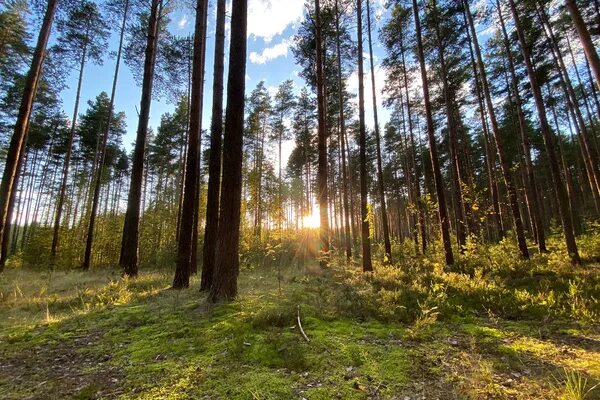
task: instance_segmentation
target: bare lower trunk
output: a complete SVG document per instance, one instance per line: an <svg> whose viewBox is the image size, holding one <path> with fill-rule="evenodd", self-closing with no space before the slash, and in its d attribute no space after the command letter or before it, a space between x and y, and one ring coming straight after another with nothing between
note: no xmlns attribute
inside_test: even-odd
<svg viewBox="0 0 600 400"><path fill-rule="evenodd" d="M387 256L387 262L391 263L391 246L385 194L385 187L383 175L383 171L381 149L381 143L378 117L378 113L376 89L374 65L372 40L371 25L371 19L370 0L366 0L367 8L368 43L369 47L369 53L371 74L372 94L374 120L374 124L376 144L377 168L378 185L381 207L381 213L385 252Z"/></svg>
<svg viewBox="0 0 600 400"><path fill-rule="evenodd" d="M509 2L520 44L521 49L534 98L541 129L549 161L552 178L556 193L559 212L562 224L568 251L573 263L579 263L580 259L577 246L574 235L572 222L569 210L568 195L563 184L560 174L559 164L554 147L553 137L548 123L541 90L538 84L536 73L533 67L530 56L530 51L526 44L525 38L521 26L514 0L509 0Z"/></svg>
<svg viewBox="0 0 600 400"><path fill-rule="evenodd" d="M454 264L454 258L452 248L446 202L444 189L437 151L437 145L435 137L429 90L422 40L421 30L417 0L412 0L417 44L417 50L423 87L422 86L426 117L428 138L429 142L429 152L431 160L434 184L438 203L438 212L446 263L449 266Z"/></svg>
<svg viewBox="0 0 600 400"><path fill-rule="evenodd" d="M197 211L196 204L198 184L201 130L201 114L203 95L203 77L204 73L203 56L205 41L204 33L206 22L206 9L208 5L207 0L197 0L196 9L196 17L194 37L194 51L193 60L189 131L188 143L189 147L186 163L183 198L183 203L180 234L179 236L176 269L172 288L180 289L189 287L189 282L192 269L193 241L194 237L193 233Z"/></svg>
<svg viewBox="0 0 600 400"><path fill-rule="evenodd" d="M211 129L211 138L209 164L209 172L207 198L206 215L203 255L203 262L200 291L208 291L212 285L214 274L218 226L222 147L223 117L223 96L225 29L225 0L218 0L217 7L217 15L215 45L214 72Z"/></svg>
<svg viewBox="0 0 600 400"><path fill-rule="evenodd" d="M318 121L318 158L317 181L318 200L320 212L320 236L321 248L319 257L321 266L327 266L328 262L330 246L329 240L329 229L327 175L328 166L327 159L327 135L325 101L325 86L324 77L322 31L320 5L320 0L315 0L316 48L316 69L317 91Z"/></svg>
<svg viewBox="0 0 600 400"><path fill-rule="evenodd" d="M108 113L102 135L98 168L95 179L93 196L87 233L86 244L82 269L89 270L91 263L91 256L93 244L97 210L98 206L105 160L106 154L107 143L111 125L118 77L124 36L128 14L129 1L125 0L122 23L121 26L119 43L112 86L111 95L109 106Z"/></svg>
<svg viewBox="0 0 600 400"><path fill-rule="evenodd" d="M359 104L359 136L360 180L361 214L362 263L363 272L373 271L371 256L370 231L368 216L367 167L366 166L367 162L366 151L366 136L364 102L364 85L363 81L364 75L363 61L362 10L362 0L358 0L357 7L358 50L358 82Z"/></svg>
<svg viewBox="0 0 600 400"><path fill-rule="evenodd" d="M161 10L161 0L153 0L149 20L145 56L139 119L132 163L132 171L123 231L119 263L125 275L132 276L137 276L138 271L139 231L140 209L142 198L142 191L146 144L153 85L154 72L158 43L158 33L159 17Z"/></svg>
<svg viewBox="0 0 600 400"><path fill-rule="evenodd" d="M467 1L463 0L465 11L472 35L474 49L481 78L482 87L488 110L500 163L505 185L507 190L519 249L522 257L529 258L529 253L525 237L517 195L510 169L510 166L505 154L494 109L487 79L487 76L478 42L477 35Z"/></svg>
<svg viewBox="0 0 600 400"><path fill-rule="evenodd" d="M242 179L244 113L244 101L246 70L246 62L247 0L232 0L231 31L231 37L227 91L227 106L226 110L223 161L223 176L220 206L216 259L213 282L209 295L209 300L213 302L233 299L237 294L237 280L239 272L239 238Z"/></svg>

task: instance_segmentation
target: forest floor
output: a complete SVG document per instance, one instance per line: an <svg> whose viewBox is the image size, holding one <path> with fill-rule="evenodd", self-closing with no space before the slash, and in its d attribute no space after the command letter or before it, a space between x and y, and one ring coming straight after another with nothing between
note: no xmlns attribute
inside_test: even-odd
<svg viewBox="0 0 600 400"><path fill-rule="evenodd" d="M196 277L191 290L171 291L172 270L143 270L136 280L121 279L118 270L64 271L47 272L29 268L8 268L0 277L0 399L118 398L123 399L455 399L574 399L600 381L600 265L592 261L581 267L571 267L563 257L537 254L531 262L510 258L506 242L481 254L463 255L459 272L446 272L436 260L411 258L399 260L397 268L376 264L376 273L363 275L357 265L334 260L326 271L311 264L282 268L281 293L275 268L241 268L240 298L232 303L212 306L198 293ZM584 398L600 398L599 388ZM298 314L304 330L309 341L299 331ZM588 242L598 244L598 237Z"/></svg>

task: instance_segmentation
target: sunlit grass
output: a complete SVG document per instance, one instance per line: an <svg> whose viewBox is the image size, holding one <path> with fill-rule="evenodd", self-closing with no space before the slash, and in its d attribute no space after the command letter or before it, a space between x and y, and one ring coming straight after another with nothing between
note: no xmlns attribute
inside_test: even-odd
<svg viewBox="0 0 600 400"><path fill-rule="evenodd" d="M600 378L600 276L594 263L575 268L563 256L537 255L529 262L508 256L514 245L510 240L494 246L477 246L459 258L457 271L445 272L438 253L423 258L410 253L414 247L409 243L394 243L394 266L383 266L379 247L375 248L375 273L363 274L359 267L334 254L328 269L321 270L314 258L315 238L302 230L303 240L271 238L275 245L257 241L245 242L238 301L217 306L209 305L198 291L198 277L193 277L190 291L169 290L173 272L169 269L141 270L138 279L122 279L118 270L50 271L24 267L7 269L0 280L0 359L8 366L9 376L0 378L0 398L52 397L60 398L77 392L82 398L99 397L130 399L210 398L215 399L332 399L404 398L418 395L427 398L468 398L560 399L567 388L566 379L558 386L554 377L563 375L563 370L578 372L589 390ZM295 322L300 305L302 325L311 341L306 343ZM283 249L293 252L281 261L276 257ZM561 249L553 237L548 243ZM584 243L595 244L595 240L587 238ZM281 293L277 270L281 272Z"/></svg>

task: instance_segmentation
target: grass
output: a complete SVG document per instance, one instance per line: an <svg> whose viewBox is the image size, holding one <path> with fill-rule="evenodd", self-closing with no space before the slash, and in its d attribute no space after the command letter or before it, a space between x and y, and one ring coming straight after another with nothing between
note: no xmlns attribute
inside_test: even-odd
<svg viewBox="0 0 600 400"><path fill-rule="evenodd" d="M0 278L0 399L34 398L205 399L489 399L600 399L596 385L600 380L600 269L593 262L581 267L571 267L561 253L535 256L530 262L509 257L511 242L504 242L494 247L475 247L460 257L457 269L447 272L436 255L425 258L395 253L396 267L375 263L376 273L363 275L356 267L336 258L329 269L322 270L312 263L282 267L282 294L278 291L277 272L273 266L244 267L240 276L240 299L228 304L211 306L197 290L197 277L192 283L194 290L170 291L172 270L144 270L137 280L121 279L117 270L65 271L50 272L28 267L9 268ZM593 254L598 241L588 237L582 254ZM310 343L300 334L297 323L298 309Z"/></svg>

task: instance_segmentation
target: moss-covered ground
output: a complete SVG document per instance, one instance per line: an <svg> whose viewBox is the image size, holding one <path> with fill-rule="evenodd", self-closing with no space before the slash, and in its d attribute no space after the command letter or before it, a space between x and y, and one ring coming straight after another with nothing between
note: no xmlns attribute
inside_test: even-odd
<svg viewBox="0 0 600 400"><path fill-rule="evenodd" d="M144 269L136 280L122 279L118 270L50 271L26 267L8 268L0 277L0 399L120 398L127 399L576 399L570 392L580 382L586 389L574 389L581 395L600 380L600 267L593 260L574 268L560 255L536 255L530 262L511 257L513 249L506 242L485 250L465 252L457 270L447 272L436 258L398 257L394 267L375 263L376 273L363 275L358 266L335 259L325 271L313 263L283 267L280 291L276 271L266 266L241 269L239 299L229 304L209 305L198 291L197 277L188 291L169 290L173 271ZM600 398L594 389L585 398ZM307 338L299 331L298 314Z"/></svg>

